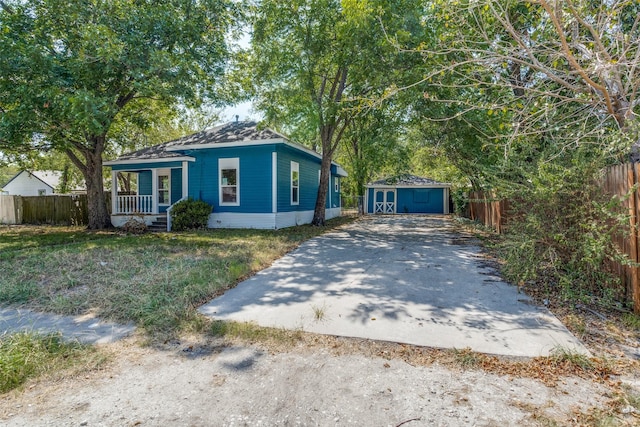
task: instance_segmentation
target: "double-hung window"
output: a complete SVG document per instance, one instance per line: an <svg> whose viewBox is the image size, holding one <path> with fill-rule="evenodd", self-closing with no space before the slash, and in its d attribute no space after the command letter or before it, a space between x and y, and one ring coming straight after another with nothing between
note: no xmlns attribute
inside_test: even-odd
<svg viewBox="0 0 640 427"><path fill-rule="evenodd" d="M220 158L218 164L219 162L219 206L239 206L240 204L239 162L239 158Z"/></svg>
<svg viewBox="0 0 640 427"><path fill-rule="evenodd" d="M340 189L339 183L339 179L340 178L336 177L334 179L334 191L337 193L339 193Z"/></svg>
<svg viewBox="0 0 640 427"><path fill-rule="evenodd" d="M299 164L296 162L291 162L291 205L299 205Z"/></svg>
<svg viewBox="0 0 640 427"><path fill-rule="evenodd" d="M170 205L170 178L169 174L158 174L158 205Z"/></svg>

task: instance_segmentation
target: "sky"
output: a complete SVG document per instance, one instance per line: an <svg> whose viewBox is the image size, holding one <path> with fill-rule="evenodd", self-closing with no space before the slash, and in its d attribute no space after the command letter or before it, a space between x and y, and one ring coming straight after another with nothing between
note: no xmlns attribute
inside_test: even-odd
<svg viewBox="0 0 640 427"><path fill-rule="evenodd" d="M222 110L218 123L218 124L230 122L236 120L235 116L238 115L238 121L244 121L253 120L258 121L263 118L261 114L256 112L252 111L252 103L249 101L241 103L228 107Z"/></svg>

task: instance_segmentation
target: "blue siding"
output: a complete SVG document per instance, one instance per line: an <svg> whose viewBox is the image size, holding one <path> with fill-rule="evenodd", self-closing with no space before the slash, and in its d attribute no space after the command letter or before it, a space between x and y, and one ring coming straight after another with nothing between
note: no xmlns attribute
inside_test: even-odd
<svg viewBox="0 0 640 427"><path fill-rule="evenodd" d="M152 172L149 170L145 171L138 172L138 195L152 195Z"/></svg>
<svg viewBox="0 0 640 427"><path fill-rule="evenodd" d="M318 172L320 169L320 163L319 159L286 146L280 145L277 150L277 190L278 188L277 206L278 212L304 211L313 210L317 196L318 184ZM299 162L299 205L291 205L291 161Z"/></svg>
<svg viewBox="0 0 640 427"><path fill-rule="evenodd" d="M182 162L148 162L150 163L131 164L127 164L115 165L111 166L112 170L117 171L125 170L130 171L138 171L147 169L151 169L160 168L158 169L167 168L182 168Z"/></svg>
<svg viewBox="0 0 640 427"><path fill-rule="evenodd" d="M171 169L171 204L175 203L182 198L182 168L178 169Z"/></svg>
<svg viewBox="0 0 640 427"><path fill-rule="evenodd" d="M399 188L397 191L397 213L444 213L444 206L443 201L444 193L442 188Z"/></svg>
<svg viewBox="0 0 640 427"><path fill-rule="evenodd" d="M272 209L271 186L272 153L275 149L273 144L262 146L240 147L209 149L198 150L196 162L190 164L189 171L189 197L202 200L214 206L214 212L270 213ZM218 162L218 158L240 158L239 190L240 206L219 206Z"/></svg>

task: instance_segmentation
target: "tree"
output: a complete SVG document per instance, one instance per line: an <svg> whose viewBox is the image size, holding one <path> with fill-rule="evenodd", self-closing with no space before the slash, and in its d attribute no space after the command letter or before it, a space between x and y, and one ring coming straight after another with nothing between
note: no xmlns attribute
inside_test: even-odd
<svg viewBox="0 0 640 427"><path fill-rule="evenodd" d="M476 95L468 100L463 97L433 98L433 102L456 103L468 111L479 109L502 117L502 127L492 136L508 150L518 149L518 142L554 143L559 150L571 149L577 145L611 143L602 136L613 131L629 143L637 140L640 76L640 4L632 0L616 0L604 2L585 0L518 0L455 2L437 0L432 3L430 25L439 27L439 36L430 43L425 43L417 51L428 59L428 71L423 81L437 92L443 88L456 92L488 94L481 103Z"/></svg>
<svg viewBox="0 0 640 427"><path fill-rule="evenodd" d="M55 150L64 152L83 175L87 189L89 208L89 229L98 229L111 226L103 193L102 154L110 149L116 124L138 118L142 107L152 100L171 106L179 104L196 105L203 99L214 97L228 54L225 39L234 17L233 4L225 0L169 0L165 1L91 0L80 2L68 0L27 0L2 2L0 14L0 99L0 151L23 152L29 150Z"/></svg>
<svg viewBox="0 0 640 427"><path fill-rule="evenodd" d="M379 81L395 68L398 55L384 36L382 21L388 32L408 42L412 34L410 30L419 29L418 20L419 14L407 12L420 7L421 2L409 0L386 1L318 0L262 0L254 10L251 61L250 69L255 71L254 78L258 109L263 110L270 125L309 136L311 146L318 148L322 155L320 182L314 212L313 225L324 224L326 199L332 159L348 128L360 113L365 97L373 97L387 87Z"/></svg>
<svg viewBox="0 0 640 427"><path fill-rule="evenodd" d="M350 176L342 186L344 193L347 188L352 194L360 196L364 195L365 185L381 174L396 175L406 171L409 165L410 154L405 143L401 141L403 125L399 111L393 109L384 104L377 108L367 110L354 117L344 133L343 142L338 151L337 158L347 171Z"/></svg>

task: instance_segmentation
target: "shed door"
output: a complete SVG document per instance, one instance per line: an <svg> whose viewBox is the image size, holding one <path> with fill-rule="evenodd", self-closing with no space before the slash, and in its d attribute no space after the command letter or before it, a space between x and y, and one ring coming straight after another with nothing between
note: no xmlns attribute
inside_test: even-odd
<svg viewBox="0 0 640 427"><path fill-rule="evenodd" d="M374 189L374 214L395 214L396 198L396 194L395 189Z"/></svg>

